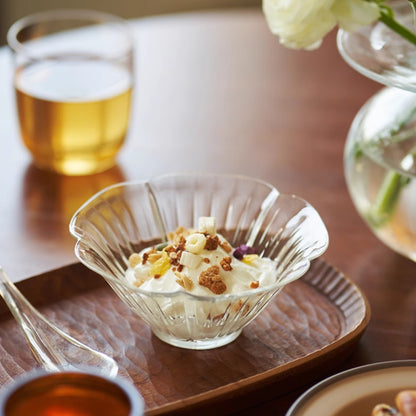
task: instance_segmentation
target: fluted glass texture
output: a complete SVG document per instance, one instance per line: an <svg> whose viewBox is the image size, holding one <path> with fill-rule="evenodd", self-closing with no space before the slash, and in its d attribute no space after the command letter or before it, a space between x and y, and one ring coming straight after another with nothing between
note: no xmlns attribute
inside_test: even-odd
<svg viewBox="0 0 416 416"><path fill-rule="evenodd" d="M105 189L86 202L75 214L70 225L70 231L77 239L75 253L82 263L103 276L124 302L149 324L154 334L168 343L185 348L206 349L224 345L235 339L246 325L253 320L285 285L302 276L308 269L311 260L321 255L328 246L328 235L325 226L316 210L307 202L293 195L282 194L274 187L264 182L242 176L205 174L171 174L157 177L148 181L121 183ZM200 216L215 217L218 231L235 247L244 243L255 248L257 254L276 260L275 281L271 286L248 290L242 293L207 296L198 296L182 290L170 292L149 292L128 283L125 278L129 255L146 247L165 241L167 234L179 227L195 228Z"/></svg>

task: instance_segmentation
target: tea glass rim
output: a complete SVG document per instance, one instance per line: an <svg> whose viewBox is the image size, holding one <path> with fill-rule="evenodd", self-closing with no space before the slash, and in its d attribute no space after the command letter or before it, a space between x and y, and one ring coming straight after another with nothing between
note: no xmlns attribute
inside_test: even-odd
<svg viewBox="0 0 416 416"><path fill-rule="evenodd" d="M6 38L8 47L15 53L24 54L28 57L33 56L30 52L30 47L25 46L25 42L18 41L18 34L25 28L31 25L43 24L61 20L62 21L78 20L83 21L92 25L97 24L109 23L117 25L117 29L122 33L125 39L127 47L122 52L118 52L108 56L110 59L117 59L133 52L134 46L134 39L132 31L127 20L114 14L97 10L89 9L64 8L62 9L48 10L34 13L23 17L14 22L10 27L7 32ZM37 59L36 54L32 58Z"/></svg>

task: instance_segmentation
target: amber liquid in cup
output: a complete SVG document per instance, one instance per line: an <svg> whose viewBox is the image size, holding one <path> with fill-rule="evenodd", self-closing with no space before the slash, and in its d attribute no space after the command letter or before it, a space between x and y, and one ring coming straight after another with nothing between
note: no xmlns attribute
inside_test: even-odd
<svg viewBox="0 0 416 416"><path fill-rule="evenodd" d="M25 384L9 396L4 408L4 416L102 416L106 415L117 416L132 416L132 405L127 393L115 383L94 375L78 373L58 373L35 379Z"/></svg>
<svg viewBox="0 0 416 416"><path fill-rule="evenodd" d="M85 392L81 389L71 388L58 388L54 391L38 397L32 397L25 401L15 404L11 410L6 412L6 416L85 416L122 415L129 416L129 408L127 404L108 396L96 392L85 397Z"/></svg>
<svg viewBox="0 0 416 416"><path fill-rule="evenodd" d="M102 171L114 165L116 155L124 142L128 125L132 90L129 73L121 68L104 61L74 60L66 60L52 64L47 62L40 64L31 64L18 70L16 75L15 88L21 135L26 146L30 151L35 163L38 167L66 174L87 174ZM77 97L77 87L81 76L88 91L83 90ZM67 78L61 74L74 72Z"/></svg>
<svg viewBox="0 0 416 416"><path fill-rule="evenodd" d="M15 60L14 83L21 136L25 145L31 154L34 164L39 168L67 175L83 175L97 173L114 166L115 158L125 139L129 121L133 82L133 40L126 21L115 16L95 11L62 9L35 14L22 19L11 26L8 33L8 43L14 53Z"/></svg>

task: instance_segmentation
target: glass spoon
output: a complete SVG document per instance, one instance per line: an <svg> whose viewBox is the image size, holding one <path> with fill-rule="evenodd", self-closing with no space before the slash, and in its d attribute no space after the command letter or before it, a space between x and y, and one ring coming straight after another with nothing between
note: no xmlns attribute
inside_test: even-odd
<svg viewBox="0 0 416 416"><path fill-rule="evenodd" d="M118 372L118 365L112 358L83 344L66 333L47 320L23 295L6 274L0 265L0 294L18 323L24 334L34 356L39 363L48 371L54 371L76 369L81 369L88 367L95 367L101 372L111 377L115 377Z"/></svg>

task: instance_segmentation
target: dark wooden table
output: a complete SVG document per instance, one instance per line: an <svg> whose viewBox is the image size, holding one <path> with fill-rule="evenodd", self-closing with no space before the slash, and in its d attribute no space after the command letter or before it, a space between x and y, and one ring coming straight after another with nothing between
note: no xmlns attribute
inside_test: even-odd
<svg viewBox="0 0 416 416"><path fill-rule="evenodd" d="M74 241L68 231L68 223L75 210L90 196L107 185L124 180L143 179L162 173L181 171L203 171L239 173L260 178L272 183L282 192L297 194L312 203L320 213L329 231L331 243L323 258L351 278L366 294L372 309L371 321L354 354L336 370L379 361L414 358L416 353L416 265L382 245L360 219L349 197L343 176L343 148L349 127L357 111L380 86L355 72L342 59L337 51L334 33L327 37L322 47L314 52L285 50L270 33L260 10L193 13L150 18L131 22L138 40L137 59L137 86L129 136L118 158L118 166L101 174L85 177L63 177L39 171L30 164L30 158L19 138L11 81L11 57L5 48L0 49L0 231L0 263L16 282L76 261L73 251ZM283 415L291 403L306 387L287 395L277 398L242 413Z"/></svg>

